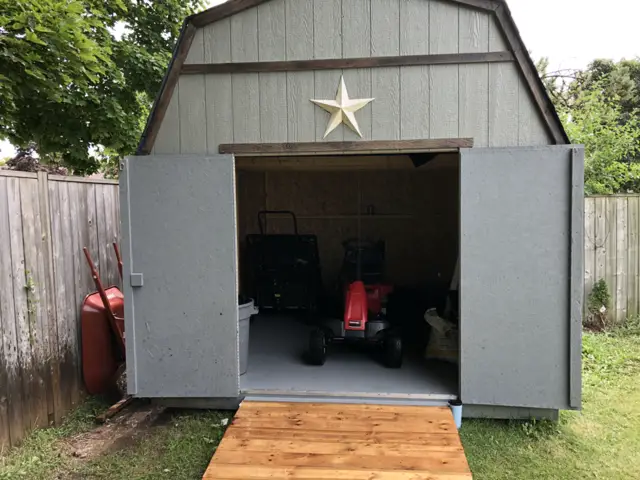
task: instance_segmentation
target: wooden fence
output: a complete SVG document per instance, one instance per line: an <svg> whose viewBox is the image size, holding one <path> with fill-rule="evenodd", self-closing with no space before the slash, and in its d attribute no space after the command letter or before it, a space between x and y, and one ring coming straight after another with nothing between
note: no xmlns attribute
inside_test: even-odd
<svg viewBox="0 0 640 480"><path fill-rule="evenodd" d="M618 322L640 313L640 265L640 196L634 195L620 196L608 196L586 197L585 202L585 301L591 291L594 283L601 279L606 281L611 295L610 318Z"/></svg>
<svg viewBox="0 0 640 480"><path fill-rule="evenodd" d="M87 246L93 255L105 284L119 284L117 265L111 244L119 238L118 182L0 170L0 447L17 444L31 428L55 424L77 403L82 393L80 362L78 313L84 296L95 288L82 251L82 247Z"/></svg>

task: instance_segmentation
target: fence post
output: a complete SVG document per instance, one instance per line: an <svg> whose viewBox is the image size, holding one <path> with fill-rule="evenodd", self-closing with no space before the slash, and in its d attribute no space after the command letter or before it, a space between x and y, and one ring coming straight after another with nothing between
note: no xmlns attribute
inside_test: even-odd
<svg viewBox="0 0 640 480"><path fill-rule="evenodd" d="M60 359L58 342L56 296L55 291L53 252L50 203L49 198L49 184L47 171L37 173L42 239L42 248L45 272L45 289L46 313L49 343L47 350L48 354L47 362L49 366L51 382L49 384L51 390L47 392L49 415L49 423L54 422L57 426L60 422L63 412L60 388L60 369L59 365Z"/></svg>

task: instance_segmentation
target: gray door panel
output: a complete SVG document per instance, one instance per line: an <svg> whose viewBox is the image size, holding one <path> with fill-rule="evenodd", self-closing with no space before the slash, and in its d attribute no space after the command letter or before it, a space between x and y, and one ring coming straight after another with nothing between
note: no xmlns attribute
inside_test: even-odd
<svg viewBox="0 0 640 480"><path fill-rule="evenodd" d="M578 408L580 401L580 317L582 274L582 220L583 158L581 149L570 146L508 149L470 149L461 151L461 265L461 366L461 398L464 403L545 408Z"/></svg>
<svg viewBox="0 0 640 480"><path fill-rule="evenodd" d="M232 155L203 156L148 156L126 158L120 178L122 219L128 387L129 392L141 397L237 397L239 392L238 365L238 324L234 160Z"/></svg>

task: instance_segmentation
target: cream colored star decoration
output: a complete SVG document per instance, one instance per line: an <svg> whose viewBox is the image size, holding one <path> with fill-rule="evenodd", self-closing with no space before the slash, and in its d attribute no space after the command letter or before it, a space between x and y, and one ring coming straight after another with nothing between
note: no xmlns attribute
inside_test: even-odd
<svg viewBox="0 0 640 480"><path fill-rule="evenodd" d="M323 138L325 138L342 123L344 123L361 137L363 137L354 114L361 109L374 100L374 98L360 99L350 99L345 84L344 79L342 76L340 82L335 100L310 100L315 104L331 114L329 122Z"/></svg>

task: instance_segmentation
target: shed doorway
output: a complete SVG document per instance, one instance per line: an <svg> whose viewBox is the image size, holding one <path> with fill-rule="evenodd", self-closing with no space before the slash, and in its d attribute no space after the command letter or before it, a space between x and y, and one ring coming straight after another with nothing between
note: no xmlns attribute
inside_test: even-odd
<svg viewBox="0 0 640 480"><path fill-rule="evenodd" d="M294 234L295 228L290 212L294 213L298 234L314 238L317 245L319 275L316 307L311 315L296 303L305 303L290 291L275 308L263 308L251 319L248 370L240 379L240 390L244 395L266 394L288 396L382 397L443 402L460 396L458 363L426 359L424 354L431 331L423 317L426 309L435 308L442 314L447 304L457 306L457 293L450 290L459 253L460 158L458 153L433 153L414 155L363 155L284 157L236 157L236 180L240 294L255 298L261 296L255 273L257 265L251 251L252 239L259 235ZM342 315L344 288L344 242L354 239L384 245L384 281L393 287L386 306L388 319L400 329L404 347L403 363L400 369L385 368L374 349L348 343L330 345L326 363L322 366L309 365L304 358L313 325ZM292 283L304 283L305 279L294 279Z"/></svg>

